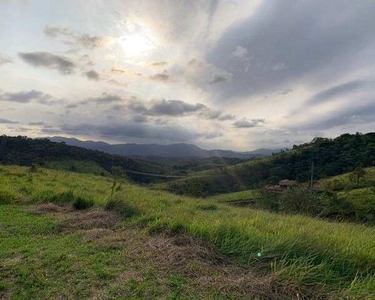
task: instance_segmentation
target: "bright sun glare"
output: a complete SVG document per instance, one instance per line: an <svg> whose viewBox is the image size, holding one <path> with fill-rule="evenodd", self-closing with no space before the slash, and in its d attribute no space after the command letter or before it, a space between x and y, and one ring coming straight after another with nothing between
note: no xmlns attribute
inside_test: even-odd
<svg viewBox="0 0 375 300"><path fill-rule="evenodd" d="M120 43L122 46L126 55L129 56L133 57L135 56L144 55L149 51L154 48L154 45L151 40L144 36L138 33L134 34L133 34L120 37Z"/></svg>

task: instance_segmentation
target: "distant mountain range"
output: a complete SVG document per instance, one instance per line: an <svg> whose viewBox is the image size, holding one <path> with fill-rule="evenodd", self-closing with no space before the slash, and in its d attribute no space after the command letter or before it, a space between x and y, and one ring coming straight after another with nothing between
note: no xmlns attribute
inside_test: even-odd
<svg viewBox="0 0 375 300"><path fill-rule="evenodd" d="M258 149L253 151L239 152L228 150L205 150L193 144L189 144L181 143L168 145L152 144L111 144L99 141L84 141L74 138L69 138L57 136L46 138L54 142L63 142L68 145L81 147L89 149L102 151L107 153L133 157L171 157L175 158L194 157L198 158L219 157L249 159L265 157L285 149Z"/></svg>

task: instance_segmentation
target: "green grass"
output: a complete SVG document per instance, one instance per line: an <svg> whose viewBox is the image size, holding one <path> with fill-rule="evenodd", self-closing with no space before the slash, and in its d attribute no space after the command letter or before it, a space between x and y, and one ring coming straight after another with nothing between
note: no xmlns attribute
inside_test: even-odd
<svg viewBox="0 0 375 300"><path fill-rule="evenodd" d="M357 184L355 180L351 179L350 176L351 173L347 173L327 178L322 180L323 184L328 188L330 188L334 190L349 190L357 188ZM366 173L364 177L360 178L359 183L359 187L364 187L375 186L375 167L370 167L368 168L364 168L364 169Z"/></svg>
<svg viewBox="0 0 375 300"><path fill-rule="evenodd" d="M209 198L207 199L214 200L221 202L244 200L256 199L262 197L261 193L259 189L255 189L253 190L247 190L238 192L230 193L219 194Z"/></svg>
<svg viewBox="0 0 375 300"><path fill-rule="evenodd" d="M291 216L272 213L253 209L232 207L220 203L221 199L211 200L203 200L179 196L160 191L155 191L123 182L122 190L115 195L113 209L123 206L135 211L125 223L129 226L142 226L152 233L167 231L176 234L184 232L211 243L222 253L237 260L240 264L258 267L278 278L281 283L328 294L340 299L347 295L353 299L374 299L375 291L375 228L362 225L330 222L297 215ZM0 218L2 228L10 226L19 234L11 235L9 230L2 230L1 260L8 259L11 254L32 252L33 259L16 271L22 283L31 295L33 289L49 291L61 288L69 282L75 296L79 297L85 293L84 285L94 286L99 283L94 279L90 283L83 280L78 282L74 272L79 272L79 278L93 278L85 272L92 272L91 254L83 257L82 265L74 263L68 252L63 257L63 263L58 263L57 268L68 269L73 274L72 279L64 277L58 281L43 282L44 273L39 268L48 264L45 259L59 260L46 252L36 253L41 249L61 247L90 253L107 261L108 254L97 252L85 245L77 246L77 235L57 236L53 233L57 225L54 220L45 219L36 236L41 237L44 244L40 247L40 239L35 239L35 233L31 232L32 228L40 228L32 222L43 222L38 218L33 219L27 215L23 216L27 221L6 212L3 208L9 206L4 204ZM94 200L97 205L105 205L110 194L111 182L109 178L83 174L46 170L30 175L28 168L16 167L0 167L0 189L11 191L15 196L12 202L29 203L40 201L38 196L46 190L60 193L72 190ZM10 206L14 214L18 211L17 207ZM116 266L101 266L105 269Z"/></svg>
<svg viewBox="0 0 375 300"><path fill-rule="evenodd" d="M99 165L96 163L92 161L84 161L66 160L63 160L59 161L51 161L47 162L47 167L52 169L68 171L72 171L81 173L85 173L99 175L109 175L109 172L108 172Z"/></svg>

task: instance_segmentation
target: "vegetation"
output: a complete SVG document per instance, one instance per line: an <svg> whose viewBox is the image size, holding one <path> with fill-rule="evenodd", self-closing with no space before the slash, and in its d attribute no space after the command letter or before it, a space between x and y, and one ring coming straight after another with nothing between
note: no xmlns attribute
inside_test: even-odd
<svg viewBox="0 0 375 300"><path fill-rule="evenodd" d="M310 299L325 297L340 299L372 299L375 292L375 229L364 225L329 222L299 215L290 216L252 209L232 207L215 200L204 200L185 197L148 189L124 182L122 190L115 193L113 200L108 202L113 182L110 178L91 175L43 169L31 174L29 167L0 167L0 189L3 194L12 194L11 199L0 205L0 217L2 229L0 233L0 264L5 271L0 273L0 279L4 292L10 293L12 298L26 299L35 298L52 298L58 295L68 298L88 298L94 295L104 298L176 298L190 299L198 298L215 299L226 298L241 299L237 294L224 295L212 290L203 292L194 288L194 284L181 273L166 278L161 282L156 277L148 276L145 264L140 265L143 280L130 275L134 280L122 287L119 277L130 261L122 258L126 248L132 244L127 239L109 243L84 242L82 235L76 231L60 234L62 221L42 215L36 215L28 210L31 204L49 200L60 203L69 202L78 195L94 201L96 206L107 206L107 209L126 212L122 225L126 228L144 228L150 233L168 232L175 235L190 235L215 246L218 251L254 272L268 276L293 294L268 299L297 299L296 293ZM90 209L84 216L93 215ZM112 216L104 224L111 224ZM65 224L77 224L71 220ZM133 245L137 237L133 236Z"/></svg>
<svg viewBox="0 0 375 300"><path fill-rule="evenodd" d="M109 154L102 152L73 146L69 146L64 143L55 143L45 139L32 139L20 136L16 137L10 137L4 135L0 137L0 164L28 166L39 165L64 170L86 173L92 173L100 175L108 175L111 171L112 167L119 166L126 170L136 171L141 173L162 174L168 174L169 169L160 165L136 159L127 158L122 156ZM137 173L129 173L128 176L137 183L146 183L163 180L161 177L155 177Z"/></svg>
<svg viewBox="0 0 375 300"><path fill-rule="evenodd" d="M301 182L308 181L310 177L311 162L314 162L314 179L320 179L352 171L357 168L369 167L375 165L375 133L361 134L358 133L353 135L349 134L344 134L335 139L319 138L314 139L311 143L296 146L290 151L276 154L269 158L247 162L229 167L196 173L190 177L165 183L162 187L175 193L197 196L207 196L216 194L234 192L254 188L259 188L269 184L276 184L283 179L290 179L297 180ZM362 179L358 177L358 185Z"/></svg>

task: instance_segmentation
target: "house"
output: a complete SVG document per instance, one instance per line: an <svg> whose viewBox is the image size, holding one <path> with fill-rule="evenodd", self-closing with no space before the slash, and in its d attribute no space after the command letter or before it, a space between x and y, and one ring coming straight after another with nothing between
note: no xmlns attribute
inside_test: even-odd
<svg viewBox="0 0 375 300"><path fill-rule="evenodd" d="M285 189L297 186L298 185L297 181L293 180L283 179L285 180L281 180L279 183L280 188Z"/></svg>

